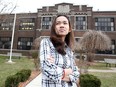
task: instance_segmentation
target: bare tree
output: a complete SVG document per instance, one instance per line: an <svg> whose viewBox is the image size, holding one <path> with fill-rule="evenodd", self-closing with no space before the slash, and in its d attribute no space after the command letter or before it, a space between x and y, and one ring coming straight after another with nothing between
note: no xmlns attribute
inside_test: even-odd
<svg viewBox="0 0 116 87"><path fill-rule="evenodd" d="M76 47L76 51L77 49L79 53L80 51L80 63L79 61L80 65L80 70L82 70L82 67L84 67L84 73L86 73L88 68L90 64L90 63L87 62L92 62L93 61L95 56L94 55L96 52L96 50L102 50L100 51L110 50L111 48L111 41L109 37L104 33L100 32L102 31L88 30L83 36L76 44L75 49ZM84 60L82 55L84 52L87 56L87 60ZM83 71L79 71L81 72Z"/></svg>
<svg viewBox="0 0 116 87"><path fill-rule="evenodd" d="M34 62L35 68L38 72L39 69L39 65L40 66L39 62L40 62L39 56L39 52L38 52L40 45L41 38L39 37L37 38L33 41L31 53L31 55L34 60L33 62Z"/></svg>
<svg viewBox="0 0 116 87"><path fill-rule="evenodd" d="M100 31L90 30L86 32L83 36L84 37L80 39L78 43L80 46L80 50L86 51L85 52L89 55L87 56L88 58L87 57L88 61L92 61L94 57L93 54L95 54L96 50L102 50L100 51L110 50L111 48L111 41L109 37L104 33L103 33Z"/></svg>
<svg viewBox="0 0 116 87"><path fill-rule="evenodd" d="M33 50L38 50L40 46L40 44L41 38L40 37L36 38L33 42L32 47Z"/></svg>
<svg viewBox="0 0 116 87"><path fill-rule="evenodd" d="M13 14L11 13L16 9L17 5L16 3L15 5L11 2L7 1L7 2L4 0L0 0L0 22L3 22L7 20L7 18L8 20L10 16L9 15L9 14Z"/></svg>
<svg viewBox="0 0 116 87"><path fill-rule="evenodd" d="M12 3L13 2L7 2L9 1L5 2L5 0L0 0L0 14L5 13L12 13L17 6Z"/></svg>

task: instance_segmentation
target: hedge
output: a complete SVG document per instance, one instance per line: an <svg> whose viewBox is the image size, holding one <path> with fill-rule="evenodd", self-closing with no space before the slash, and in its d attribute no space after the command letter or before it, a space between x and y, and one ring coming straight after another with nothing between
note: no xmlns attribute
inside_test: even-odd
<svg viewBox="0 0 116 87"><path fill-rule="evenodd" d="M20 82L24 82L25 81L29 79L27 78L29 78L31 74L31 70L29 69L24 69L18 72L14 75L8 76L5 82L5 87L18 87L18 85Z"/></svg>

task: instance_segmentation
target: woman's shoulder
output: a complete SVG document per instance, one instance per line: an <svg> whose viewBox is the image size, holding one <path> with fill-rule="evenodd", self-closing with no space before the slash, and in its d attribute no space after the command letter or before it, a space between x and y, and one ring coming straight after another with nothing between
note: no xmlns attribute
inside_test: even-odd
<svg viewBox="0 0 116 87"><path fill-rule="evenodd" d="M49 43L50 42L50 38L49 37L41 39L41 43Z"/></svg>

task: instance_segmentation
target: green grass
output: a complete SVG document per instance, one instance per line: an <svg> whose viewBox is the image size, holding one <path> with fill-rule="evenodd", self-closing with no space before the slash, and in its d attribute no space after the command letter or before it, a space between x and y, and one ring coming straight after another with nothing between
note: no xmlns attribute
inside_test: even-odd
<svg viewBox="0 0 116 87"><path fill-rule="evenodd" d="M116 73L113 73L109 72L111 73L104 72L106 73L100 72L92 72L90 73L98 77L101 81L101 87L116 87Z"/></svg>
<svg viewBox="0 0 116 87"><path fill-rule="evenodd" d="M106 63L102 62L104 63L100 62L96 62L92 64L89 68L90 69L95 69L106 70L110 70L110 67L106 67ZM114 67L114 65L111 66Z"/></svg>
<svg viewBox="0 0 116 87"><path fill-rule="evenodd" d="M12 75L16 73L22 69L29 69L33 70L34 68L34 63L33 63L32 59L25 58L17 59L12 59L13 63L14 62L16 63L10 64L6 63L8 62L8 59L6 57L0 56L0 87L4 87L4 85L6 78L10 75Z"/></svg>
<svg viewBox="0 0 116 87"><path fill-rule="evenodd" d="M92 74L96 76L100 79L102 84L101 83L101 87L116 87L116 71L115 73L113 72L90 72L88 73ZM102 62L93 62L95 63L90 63L89 69L103 70L111 70L111 68L116 68L114 64L112 64L112 67L106 67L106 63ZM86 69L86 68L85 67L85 69Z"/></svg>
<svg viewBox="0 0 116 87"><path fill-rule="evenodd" d="M96 76L100 79L102 84L101 83L101 87L116 87L116 73L108 72L89 72L92 74ZM94 63L92 63L94 64L90 66L89 69L93 69L104 70L109 70L112 68L110 67L106 67L106 63L96 62ZM113 69L115 65L113 63L112 67ZM115 68L116 68L116 67L115 66Z"/></svg>

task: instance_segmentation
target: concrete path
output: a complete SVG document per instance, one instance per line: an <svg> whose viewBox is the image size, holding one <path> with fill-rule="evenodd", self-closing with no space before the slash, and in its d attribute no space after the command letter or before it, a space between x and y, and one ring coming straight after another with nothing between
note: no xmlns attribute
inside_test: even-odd
<svg viewBox="0 0 116 87"><path fill-rule="evenodd" d="M89 69L88 72L111 72L116 73L116 68L112 68L109 70L99 70L93 69Z"/></svg>
<svg viewBox="0 0 116 87"><path fill-rule="evenodd" d="M37 77L28 84L24 87L41 87L41 75L40 73ZM77 87L75 84L73 87Z"/></svg>
<svg viewBox="0 0 116 87"><path fill-rule="evenodd" d="M41 74L40 74L28 84L24 87L41 87Z"/></svg>
<svg viewBox="0 0 116 87"><path fill-rule="evenodd" d="M37 77L28 84L24 87L41 87L41 75L40 73ZM116 68L111 68L111 70L100 70L90 69L87 71L92 72L111 72L116 73Z"/></svg>

